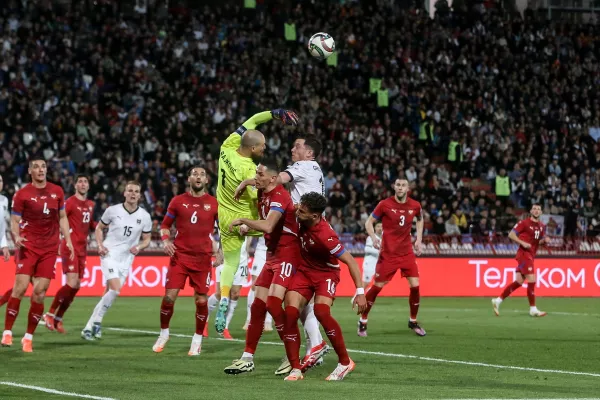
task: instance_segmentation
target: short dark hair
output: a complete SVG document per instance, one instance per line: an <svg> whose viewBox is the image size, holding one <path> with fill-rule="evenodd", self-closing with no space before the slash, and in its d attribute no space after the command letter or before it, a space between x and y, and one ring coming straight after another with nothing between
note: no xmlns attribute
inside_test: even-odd
<svg viewBox="0 0 600 400"><path fill-rule="evenodd" d="M313 135L308 135L304 136L300 136L296 139L302 139L304 140L304 144L305 146L310 148L313 152L315 159L320 155L322 147L321 142Z"/></svg>
<svg viewBox="0 0 600 400"><path fill-rule="evenodd" d="M535 206L540 206L538 207L543 208L542 204L538 202L534 202L531 206L533 208Z"/></svg>
<svg viewBox="0 0 600 400"><path fill-rule="evenodd" d="M301 196L300 203L308 208L311 213L323 214L328 203L327 199L322 195L316 192L309 192Z"/></svg>
<svg viewBox="0 0 600 400"><path fill-rule="evenodd" d="M31 167L32 164L36 161L45 161L43 162L47 163L45 159L46 158L44 158L40 156L35 156L31 158L30 157L28 165Z"/></svg>
<svg viewBox="0 0 600 400"><path fill-rule="evenodd" d="M276 159L271 157L265 157L260 161L260 165L262 165L269 171L273 172L274 174L278 174L280 171L280 166Z"/></svg>
<svg viewBox="0 0 600 400"><path fill-rule="evenodd" d="M90 180L90 179L88 175L82 174L77 174L75 178L75 182L79 181L78 180L83 178L87 180L89 184Z"/></svg>
<svg viewBox="0 0 600 400"><path fill-rule="evenodd" d="M202 166L197 164L198 165L193 165L192 167L188 169L187 174L188 177L190 177L194 169L203 169L206 173L206 169Z"/></svg>

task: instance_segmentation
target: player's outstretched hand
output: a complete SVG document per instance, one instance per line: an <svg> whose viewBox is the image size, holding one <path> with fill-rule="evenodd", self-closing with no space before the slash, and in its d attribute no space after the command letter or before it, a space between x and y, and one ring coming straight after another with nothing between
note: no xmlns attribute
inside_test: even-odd
<svg viewBox="0 0 600 400"><path fill-rule="evenodd" d="M98 250L98 254L102 257L106 256L108 253L108 249L106 249L103 245L99 245Z"/></svg>
<svg viewBox="0 0 600 400"><path fill-rule="evenodd" d="M544 239L544 243L546 244L550 244L551 240L549 236L545 236Z"/></svg>
<svg viewBox="0 0 600 400"><path fill-rule="evenodd" d="M214 262L213 266L219 266L223 264L224 262L224 256L222 250L220 250L216 253L215 260L215 264Z"/></svg>
<svg viewBox="0 0 600 400"><path fill-rule="evenodd" d="M236 219L230 223L229 230L230 232L234 232L234 227L243 225L243 223L241 219Z"/></svg>
<svg viewBox="0 0 600 400"><path fill-rule="evenodd" d="M241 236L245 236L250 230L250 229L247 225L243 224L239 226L239 232Z"/></svg>
<svg viewBox="0 0 600 400"><path fill-rule="evenodd" d="M14 239L15 246L18 248L22 248L26 247L24 243L28 240L25 238L20 236L16 236Z"/></svg>
<svg viewBox="0 0 600 400"><path fill-rule="evenodd" d="M8 262L10 258L10 252L7 246L2 248L3 257L5 262Z"/></svg>
<svg viewBox="0 0 600 400"><path fill-rule="evenodd" d="M531 248L531 244L524 242L520 245L525 249L529 249Z"/></svg>
<svg viewBox="0 0 600 400"><path fill-rule="evenodd" d="M353 309L357 308L357 315L361 314L365 311L367 307L367 303L366 298L364 294L359 294L354 297L352 308Z"/></svg>
<svg viewBox="0 0 600 400"><path fill-rule="evenodd" d="M138 246L134 246L130 249L130 253L134 255L136 255L139 253L139 249Z"/></svg>
<svg viewBox="0 0 600 400"><path fill-rule="evenodd" d="M69 258L72 262L74 260L75 256L74 248L73 247L72 242L67 242L66 244L69 251L70 253Z"/></svg>
<svg viewBox="0 0 600 400"><path fill-rule="evenodd" d="M417 240L415 242L415 254L416 256L420 256L422 253L423 249L423 245L421 241Z"/></svg>
<svg viewBox="0 0 600 400"><path fill-rule="evenodd" d="M246 181L242 181L236 189L233 197L235 201L239 201L247 186L247 185Z"/></svg>
<svg viewBox="0 0 600 400"><path fill-rule="evenodd" d="M281 121L286 125L291 125L296 126L298 122L299 118L296 113L292 111L283 109L276 109L271 111L272 117Z"/></svg>
<svg viewBox="0 0 600 400"><path fill-rule="evenodd" d="M378 237L374 236L376 237L372 238L373 243L373 247L376 249L380 249L381 247L381 241Z"/></svg>
<svg viewBox="0 0 600 400"><path fill-rule="evenodd" d="M172 256L174 255L176 250L176 246L169 240L168 239L163 241L164 251L168 256Z"/></svg>

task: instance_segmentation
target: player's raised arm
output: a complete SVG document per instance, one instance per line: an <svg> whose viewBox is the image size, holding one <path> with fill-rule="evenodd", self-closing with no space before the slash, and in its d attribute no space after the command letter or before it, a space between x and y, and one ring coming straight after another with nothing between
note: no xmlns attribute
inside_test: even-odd
<svg viewBox="0 0 600 400"><path fill-rule="evenodd" d="M246 188L246 187L255 185L255 180L254 178L250 178L241 182L239 186L237 188L234 194L234 200L239 201Z"/></svg>
<svg viewBox="0 0 600 400"><path fill-rule="evenodd" d="M245 225L252 230L253 230L269 234L272 233L275 227L281 218L283 214L283 210L279 211L274 211L273 207L265 220L254 220L243 218L237 219L232 222L230 226L230 229L236 226Z"/></svg>

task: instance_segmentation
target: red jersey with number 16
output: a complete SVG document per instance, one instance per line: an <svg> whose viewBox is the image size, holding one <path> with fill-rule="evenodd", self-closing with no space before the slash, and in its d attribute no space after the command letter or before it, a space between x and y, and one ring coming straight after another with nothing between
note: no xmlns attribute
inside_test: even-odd
<svg viewBox="0 0 600 400"><path fill-rule="evenodd" d="M174 242L177 254L192 257L203 256L212 254L212 242L210 236L213 232L216 220L218 222L218 204L216 198L207 194L197 197L192 196L189 192L173 197L170 203L166 214L161 225L161 229L170 229L174 221L177 229Z"/></svg>
<svg viewBox="0 0 600 400"><path fill-rule="evenodd" d="M15 193L12 203L12 214L21 216L20 235L27 239L25 246L28 250L38 254L44 254L50 252L58 252L58 248L60 243L59 233L60 229L59 218L59 211L65 209L64 193L61 187L48 182L44 188L37 188L30 184L25 185L24 187Z"/></svg>
<svg viewBox="0 0 600 400"><path fill-rule="evenodd" d="M517 252L517 258L526 257L533 259L537 251L540 242L544 239L546 232L546 226L539 221L535 222L530 218L528 218L519 222L514 226L513 230L520 239L527 243L531 244L531 248L526 249L520 246Z"/></svg>
<svg viewBox="0 0 600 400"><path fill-rule="evenodd" d="M395 195L379 202L372 214L372 217L382 222L383 234L380 255L388 260L397 257L402 257L413 253L411 234L413 219L422 215L421 206L419 202L408 197L404 203L397 202Z"/></svg>
<svg viewBox="0 0 600 400"><path fill-rule="evenodd" d="M287 247L291 245L297 245L297 230L298 226L295 215L295 208L291 196L282 185L279 185L268 193L261 190L258 191L258 203L260 219L266 220L268 215L271 210L279 212L283 214L278 223L270 234L264 234L265 241L268 251L274 253L279 248Z"/></svg>
<svg viewBox="0 0 600 400"><path fill-rule="evenodd" d="M87 242L90 229L94 230L97 224L93 219L94 202L90 200L81 200L74 196L70 196L65 203L65 211L67 215L69 223L72 244L76 255L83 256L87 255Z"/></svg>

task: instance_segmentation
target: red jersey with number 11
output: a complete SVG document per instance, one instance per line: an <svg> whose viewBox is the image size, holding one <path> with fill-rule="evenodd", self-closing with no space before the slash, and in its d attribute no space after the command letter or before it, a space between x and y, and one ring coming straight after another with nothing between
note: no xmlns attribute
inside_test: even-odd
<svg viewBox="0 0 600 400"><path fill-rule="evenodd" d="M526 256L532 259L534 258L540 242L544 239L546 232L546 226L539 221L535 222L530 218L528 218L519 222L514 226L513 230L520 239L532 246L528 250L520 246L517 252L517 258Z"/></svg>
<svg viewBox="0 0 600 400"><path fill-rule="evenodd" d="M389 259L396 257L402 257L413 253L413 249L411 237L411 231L414 218L422 215L421 206L419 202L408 197L404 203L397 202L395 195L379 202L372 214L372 217L382 222L383 233L380 256Z"/></svg>

